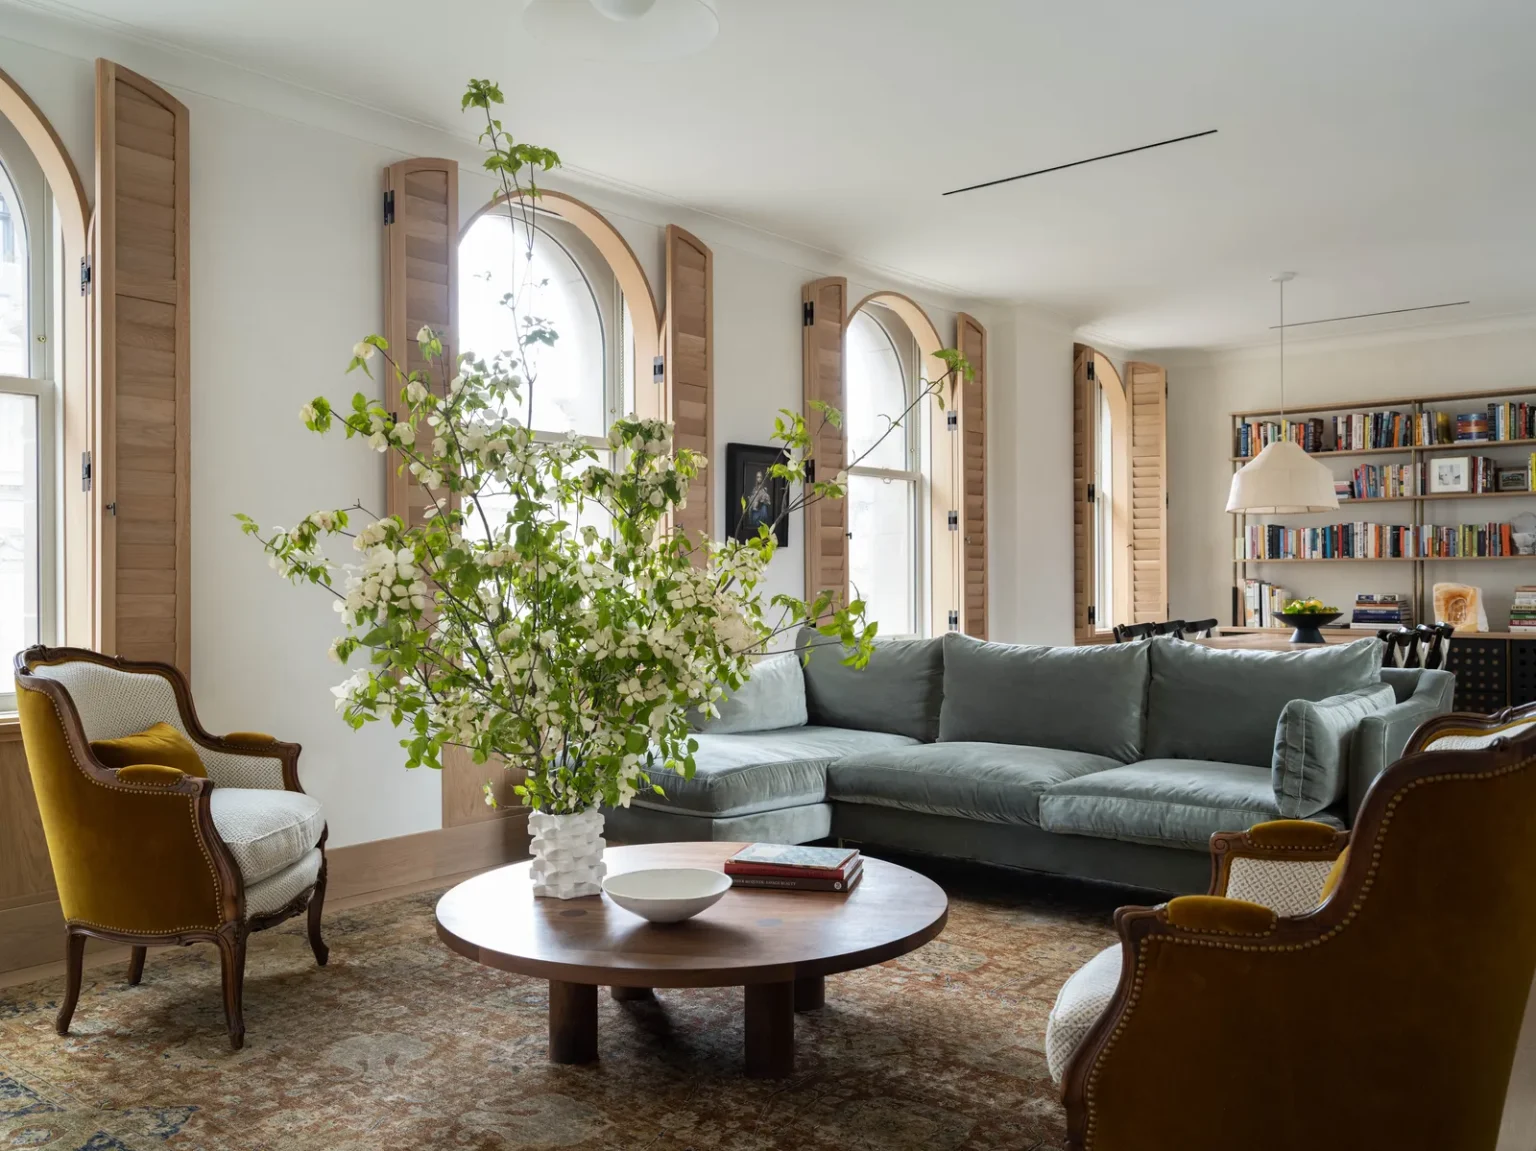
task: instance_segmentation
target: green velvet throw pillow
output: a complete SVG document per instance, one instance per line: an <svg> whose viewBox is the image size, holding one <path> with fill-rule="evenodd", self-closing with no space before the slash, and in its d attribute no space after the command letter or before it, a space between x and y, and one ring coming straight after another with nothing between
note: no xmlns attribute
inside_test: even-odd
<svg viewBox="0 0 1536 1151"><path fill-rule="evenodd" d="M1271 772L1272 786L1281 817L1306 819L1343 800L1347 790L1350 741L1359 722L1366 716L1393 707L1396 695L1390 685L1379 683L1315 701L1300 699L1289 702L1284 708L1277 723Z"/></svg>
<svg viewBox="0 0 1536 1151"><path fill-rule="evenodd" d="M90 746L93 753L103 765L115 769L134 765L151 764L176 768L189 776L206 777L206 771L194 745L179 731L168 723L160 722L143 731L118 738L91 741Z"/></svg>

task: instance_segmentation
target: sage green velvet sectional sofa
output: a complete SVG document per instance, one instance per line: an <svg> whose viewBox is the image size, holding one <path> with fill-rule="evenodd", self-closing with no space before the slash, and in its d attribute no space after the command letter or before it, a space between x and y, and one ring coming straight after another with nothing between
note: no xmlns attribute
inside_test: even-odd
<svg viewBox="0 0 1536 1151"><path fill-rule="evenodd" d="M764 660L742 690L720 702L718 719L697 717L697 771L691 780L664 770L651 773L666 792L608 812L608 836L622 842L711 839L797 843L828 839L1179 892L1207 889L1210 835L1278 818L1306 818L1347 826L1371 781L1394 760L1420 722L1450 710L1454 677L1445 671L1381 668L1382 645L1374 639L1306 651L1274 652L1217 649L1167 638L1109 646L1059 648L989 644L953 633L940 639L884 641L862 671L842 665L840 650L805 632L798 651Z"/></svg>

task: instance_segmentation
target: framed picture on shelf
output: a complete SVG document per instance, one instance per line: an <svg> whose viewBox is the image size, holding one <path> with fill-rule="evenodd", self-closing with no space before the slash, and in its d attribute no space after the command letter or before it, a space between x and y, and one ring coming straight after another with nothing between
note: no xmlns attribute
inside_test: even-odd
<svg viewBox="0 0 1536 1151"><path fill-rule="evenodd" d="M1471 457L1449 457L1432 460L1428 466L1428 484L1429 494L1443 494L1466 493L1471 491Z"/></svg>
<svg viewBox="0 0 1536 1151"><path fill-rule="evenodd" d="M1497 474L1497 489L1502 492L1522 492L1530 490L1530 473L1528 468L1499 468Z"/></svg>
<svg viewBox="0 0 1536 1151"><path fill-rule="evenodd" d="M785 450L776 447L729 443L727 447L726 496L727 536L742 542L757 537L760 526L766 525L774 529L778 547L788 546L788 526L783 514L788 505L789 493L787 481L770 475L769 469L775 464L787 462Z"/></svg>

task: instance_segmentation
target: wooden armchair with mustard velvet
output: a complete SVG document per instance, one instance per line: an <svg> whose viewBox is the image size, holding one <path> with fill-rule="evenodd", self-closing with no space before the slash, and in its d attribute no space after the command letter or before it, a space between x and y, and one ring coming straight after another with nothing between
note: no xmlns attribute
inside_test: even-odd
<svg viewBox="0 0 1536 1151"><path fill-rule="evenodd" d="M224 1003L231 1044L243 1045L242 994L247 935L307 911L309 941L319 965L329 956L320 931L326 876L324 819L318 802L303 793L296 774L300 747L257 732L213 737L198 722L184 678L170 665L123 660L80 649L32 647L15 659L19 722L66 924L67 989L55 1025L65 1035L80 992L85 938L91 936L132 946L128 982L140 982L148 946L213 942L221 953Z"/></svg>
<svg viewBox="0 0 1536 1151"><path fill-rule="evenodd" d="M1064 984L1048 1024L1046 1051L1051 1073L1062 1086L1074 1151L1184 1151L1240 1145L1247 1151L1290 1151L1301 1147L1390 1148L1394 1151L1493 1151L1536 961L1536 704L1492 715L1449 714L1427 721L1368 793L1351 833L1307 821L1279 821L1212 837L1213 893L1115 913L1121 943L1095 957Z"/></svg>

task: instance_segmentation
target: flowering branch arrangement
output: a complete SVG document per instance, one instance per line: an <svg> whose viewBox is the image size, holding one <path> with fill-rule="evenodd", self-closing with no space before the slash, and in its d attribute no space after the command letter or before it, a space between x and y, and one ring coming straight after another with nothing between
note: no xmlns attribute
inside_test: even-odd
<svg viewBox="0 0 1536 1151"><path fill-rule="evenodd" d="M426 370L406 370L399 350L375 334L357 344L348 371L381 372L397 405L356 393L345 408L318 396L301 410L305 426L321 435L338 428L380 453L393 452L428 498L421 516L380 516L357 505L313 512L292 529L263 529L247 515L236 516L285 578L332 593L343 632L330 646L334 660L361 663L335 690L337 708L353 728L385 718L402 731L408 767L440 767L445 746L465 747L477 764L497 759L524 774L514 791L531 807L559 815L602 805L626 805L641 789L662 790L646 773L660 765L690 777L698 744L689 734L689 709L713 713L715 702L749 678L753 661L784 634L810 624L855 667L867 663L876 632L858 598L843 604L828 590L807 599L765 595L762 578L776 546L771 525L744 541L691 538L670 523L707 460L676 445L665 421L628 418L613 423L604 450L574 435L556 439L530 428L538 349L558 338L547 323L520 314L521 300L508 296L519 346L488 361L469 355L449 357L438 333L423 327L416 339ZM508 214L530 212L538 175L559 165L555 152L515 142L492 113L502 94L489 82L472 81L463 103L486 114L487 168L502 180ZM824 482L806 482L815 438L803 415L785 410L774 428L787 456L773 473L800 487L781 518L821 499L843 498L846 472ZM969 368L957 353L946 352L947 376L921 390L926 397ZM339 564L326 552L340 538L350 540L354 556ZM841 421L834 408L818 408L820 426Z"/></svg>

